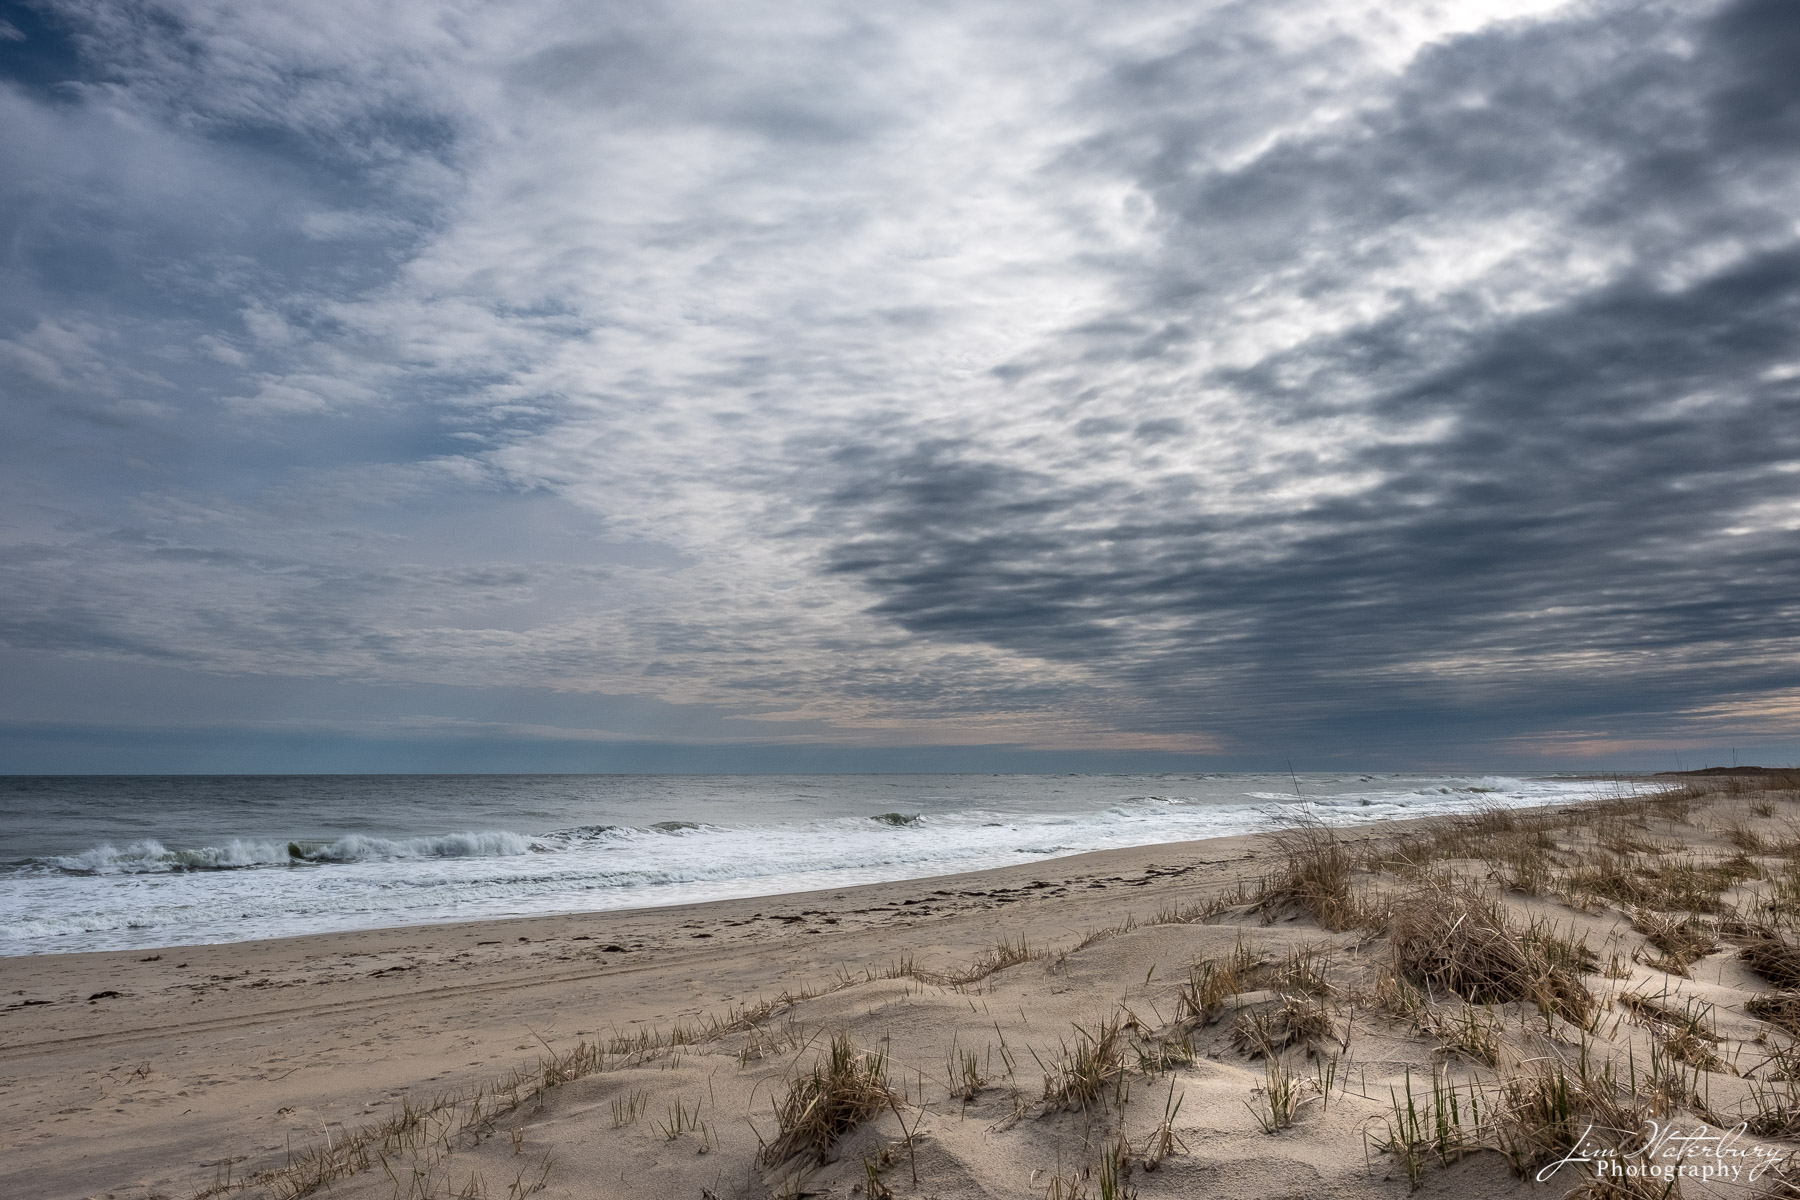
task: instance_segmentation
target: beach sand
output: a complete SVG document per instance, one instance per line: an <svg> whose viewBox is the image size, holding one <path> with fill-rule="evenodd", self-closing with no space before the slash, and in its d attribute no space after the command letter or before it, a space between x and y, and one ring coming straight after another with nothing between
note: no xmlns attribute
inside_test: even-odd
<svg viewBox="0 0 1800 1200"><path fill-rule="evenodd" d="M1227 1196L1562 1195L1594 1178L1576 1163L1531 1183L1598 1114L1602 1163L1663 1163L1633 1138L1753 1125L1730 1145L1688 1141L1690 1166L1715 1165L1723 1181L1684 1176L1675 1195L1768 1195L1800 1124L1781 1001L1746 1007L1775 993L1800 896L1800 801L1786 780L1701 780L1668 797L1293 837L1251 836L1083 855L967 875L660 909L406 928L214 946L0 959L0 1195L11 1200L327 1194L337 1197L934 1197ZM1498 926L1480 913L1481 896L1505 906ZM1532 1106L1544 1094L1562 1097L1560 1118Z"/></svg>

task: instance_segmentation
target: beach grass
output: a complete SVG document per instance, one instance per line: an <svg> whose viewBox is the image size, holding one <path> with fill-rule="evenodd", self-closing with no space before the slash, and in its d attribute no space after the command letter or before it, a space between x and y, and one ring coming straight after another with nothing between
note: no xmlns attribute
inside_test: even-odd
<svg viewBox="0 0 1800 1200"><path fill-rule="evenodd" d="M575 1041L480 1089L402 1104L385 1118L329 1136L274 1166L224 1175L199 1194L413 1198L529 1194L606 1146L607 1162L677 1162L693 1194L919 1196L1020 1178L1032 1197L1149 1197L1217 1183L1223 1196L1254 1196L1252 1169L1326 1171L1334 1194L1381 1196L1428 1188L1439 1171L1477 1197L1538 1195L1536 1175L1573 1154L1587 1163L1555 1168L1554 1195L1681 1196L1681 1182L1597 1173L1592 1161L1652 1154L1655 1128L1741 1129L1776 1162L1800 1134L1800 964L1780 892L1799 854L1800 795L1738 786L1683 786L1554 813L1486 809L1459 819L1353 835L1306 825L1271 837L1262 855L1180 894L1134 894L1108 923L1051 937L1053 902L955 962L921 944L881 963L840 964L815 984Z"/></svg>

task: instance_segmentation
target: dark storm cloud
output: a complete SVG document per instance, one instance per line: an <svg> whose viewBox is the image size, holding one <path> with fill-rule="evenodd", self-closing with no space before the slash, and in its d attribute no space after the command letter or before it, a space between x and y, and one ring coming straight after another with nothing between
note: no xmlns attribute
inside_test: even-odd
<svg viewBox="0 0 1800 1200"><path fill-rule="evenodd" d="M1800 158L1791 57L1800 19L1787 5L1750 2L1685 31L1672 14L1601 14L1469 37L1422 57L1376 110L1343 130L1278 146L1239 170L1211 170L1179 121L1082 150L1080 170L1129 154L1165 219L1169 266L1139 288L1140 305L1073 332L1089 355L1183 354L1176 321L1202 325L1244 277L1293 267L1299 247L1328 246L1335 261L1312 274L1321 289L1375 264L1355 246L1429 216L1528 212L1575 179L1574 227L1625 245L1630 261L1605 282L1516 317L1466 293L1406 302L1379 320L1314 337L1245 367L1207 371L1193 386L1222 388L1271 420L1301 428L1347 408L1414 434L1359 447L1329 470L1378 480L1304 505L1208 511L1191 500L1206 482L1182 471L1078 494L1048 470L1025 477L951 449L906 451L835 497L845 510L832 568L859 578L878 596L875 610L925 637L976 640L1128 679L1150 727L1227 729L1241 745L1323 745L1553 729L1596 720L1650 727L1722 690L1786 689L1799 685L1800 583L1793 468L1800 460L1800 265L1787 189L1758 193L1758 178L1791 181ZM1157 99L1187 52L1115 76L1116 102L1140 107ZM1723 265L1671 281L1674 259L1736 237ZM1280 467L1302 481L1318 467L1298 447ZM1084 417L1077 434L1121 430L1118 419ZM1181 428L1167 417L1137 423L1135 434ZM1672 32L1692 35L1693 48L1664 49Z"/></svg>
<svg viewBox="0 0 1800 1200"><path fill-rule="evenodd" d="M1800 21L1786 3L1360 4L1355 0L962 6L890 12L849 5L391 5L65 0L29 8L0 40L0 500L0 644L28 657L68 729L109 674L187 672L155 722L94 698L94 723L214 727L239 693L321 719L333 686L358 687L356 726L500 730L707 737L1322 753L1387 745L1416 759L1792 731L1775 715L1796 688L1799 367Z"/></svg>

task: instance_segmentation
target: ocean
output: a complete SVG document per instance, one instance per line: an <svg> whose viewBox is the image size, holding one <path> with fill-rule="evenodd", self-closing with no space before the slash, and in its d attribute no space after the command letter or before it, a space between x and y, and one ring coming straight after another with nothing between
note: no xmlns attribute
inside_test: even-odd
<svg viewBox="0 0 1800 1200"><path fill-rule="evenodd" d="M1484 805L1528 807L1616 794L1620 785L1575 779L1376 774L1238 774L1119 775L453 776L0 777L0 956L229 942L329 931L652 906L829 888L982 869L1090 851L1260 831L1306 813L1334 825L1462 812Z"/></svg>

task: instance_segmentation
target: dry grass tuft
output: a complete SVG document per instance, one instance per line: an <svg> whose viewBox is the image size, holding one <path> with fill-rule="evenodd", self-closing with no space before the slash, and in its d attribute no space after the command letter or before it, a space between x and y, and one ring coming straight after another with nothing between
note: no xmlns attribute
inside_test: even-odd
<svg viewBox="0 0 1800 1200"><path fill-rule="evenodd" d="M1562 1157L1587 1135L1586 1144L1628 1151L1642 1144L1648 1110L1634 1098L1620 1096L1610 1080L1571 1076L1558 1064L1545 1070L1509 1077L1501 1083L1501 1103L1494 1126L1497 1146L1522 1178L1538 1167Z"/></svg>
<svg viewBox="0 0 1800 1200"><path fill-rule="evenodd" d="M1377 1140L1377 1149L1398 1159L1414 1192L1421 1187L1425 1168L1431 1158L1447 1166L1483 1145L1482 1095L1473 1080L1463 1089L1446 1075L1434 1073L1428 1093L1416 1091L1410 1069L1405 1076L1404 1091L1391 1089L1391 1115L1386 1118L1386 1137Z"/></svg>
<svg viewBox="0 0 1800 1200"><path fill-rule="evenodd" d="M1608 856L1569 872L1564 880L1567 890L1574 896L1588 895L1627 906L1669 912L1717 913L1724 909L1723 892L1744 880L1759 877L1761 868L1742 855L1714 862L1691 857L1660 857L1645 859L1629 854Z"/></svg>
<svg viewBox="0 0 1800 1200"><path fill-rule="evenodd" d="M1262 1127L1265 1133L1273 1135L1293 1123L1302 1105L1300 1080L1288 1070L1278 1055L1271 1055L1265 1061L1265 1087L1261 1089L1262 1105L1261 1109L1246 1102L1246 1106Z"/></svg>
<svg viewBox="0 0 1800 1200"><path fill-rule="evenodd" d="M1290 954L1288 961L1273 972L1273 983L1280 991L1317 996L1331 996L1335 991L1328 978L1331 963L1329 956L1322 950L1314 948L1295 948Z"/></svg>
<svg viewBox="0 0 1800 1200"><path fill-rule="evenodd" d="M1268 960L1258 953L1240 936L1230 956L1222 962L1207 958L1189 967L1189 980L1182 986L1177 1003L1177 1020L1209 1023L1217 1017L1226 1000L1250 988L1255 980L1269 965Z"/></svg>
<svg viewBox="0 0 1800 1200"><path fill-rule="evenodd" d="M1435 1037L1445 1053L1460 1053L1490 1067L1499 1066L1503 1029L1501 1022L1492 1012L1465 1004L1453 1010L1434 1007L1424 1015L1426 1019L1419 1022L1421 1031Z"/></svg>
<svg viewBox="0 0 1800 1200"><path fill-rule="evenodd" d="M1228 969L1211 960L1205 960L1190 967L1188 980L1181 988L1177 1001L1177 1020L1210 1023L1223 1007L1225 1000L1239 993L1242 989L1237 979Z"/></svg>
<svg viewBox="0 0 1800 1200"><path fill-rule="evenodd" d="M1641 1175L1628 1175L1623 1178L1610 1174L1590 1179L1565 1194L1563 1200L1684 1200L1678 1179L1666 1179L1648 1178Z"/></svg>
<svg viewBox="0 0 1800 1200"><path fill-rule="evenodd" d="M910 955L890 965L881 972L883 978L909 978L935 986L959 988L981 981L996 973L1027 962L1047 959L1052 956L1048 949L1031 946L1023 936L1016 940L1003 939L969 963L941 971L922 969ZM1073 948L1080 949L1129 929L1129 925L1091 933ZM873 978L873 973L866 973L863 979L845 975L840 982L845 986Z"/></svg>
<svg viewBox="0 0 1800 1200"><path fill-rule="evenodd" d="M1352 891L1351 882L1355 866L1353 856L1330 830L1315 823L1292 828L1274 839L1287 858L1284 867L1264 883L1255 906L1267 917L1298 910L1311 914L1326 929L1339 932L1361 924L1365 916Z"/></svg>
<svg viewBox="0 0 1800 1200"><path fill-rule="evenodd" d="M1377 975L1372 999L1376 1008L1397 1018L1417 1020L1420 1014L1432 1006L1423 991L1408 980L1397 967L1382 967Z"/></svg>
<svg viewBox="0 0 1800 1200"><path fill-rule="evenodd" d="M1720 831L1721 837L1741 853L1747 855L1763 853L1767 847L1764 839L1760 834L1738 822L1734 821L1726 824Z"/></svg>
<svg viewBox="0 0 1800 1200"><path fill-rule="evenodd" d="M1690 916L1679 917L1640 909L1632 916L1632 924L1659 953L1656 957L1634 956L1636 960L1670 974L1688 977L1693 963L1718 949L1718 936L1714 926Z"/></svg>
<svg viewBox="0 0 1800 1200"><path fill-rule="evenodd" d="M1100 1020L1091 1031L1076 1025L1076 1044L1072 1047L1065 1046L1061 1059L1044 1077L1043 1099L1046 1113L1068 1110L1084 1110L1103 1101L1110 1090L1115 1092L1122 1086L1126 1073L1125 1054L1128 1042L1121 1017L1116 1013L1111 1017Z"/></svg>
<svg viewBox="0 0 1800 1200"><path fill-rule="evenodd" d="M1800 1138L1800 1086L1790 1077L1777 1084L1761 1084L1753 1080L1750 1084L1750 1107L1754 1110L1745 1120L1746 1129L1752 1135L1758 1137L1773 1137L1791 1140Z"/></svg>
<svg viewBox="0 0 1800 1200"><path fill-rule="evenodd" d="M1571 944L1532 930L1537 936L1522 936L1510 924L1503 909L1471 888L1455 886L1429 886L1412 894L1396 906L1393 921L1393 947L1399 972L1433 992L1450 993L1475 1003L1533 1002L1546 1012L1554 1012L1578 1024L1584 1024L1594 1002L1571 959L1580 962Z"/></svg>
<svg viewBox="0 0 1800 1200"><path fill-rule="evenodd" d="M1691 788L1673 788L1654 797L1650 803L1651 808L1662 818L1674 823L1683 824L1688 822L1695 800L1700 798L1703 793Z"/></svg>
<svg viewBox="0 0 1800 1200"><path fill-rule="evenodd" d="M1513 832L1520 827L1521 819L1518 812L1488 801L1456 822L1469 836L1480 838L1488 838Z"/></svg>
<svg viewBox="0 0 1800 1200"><path fill-rule="evenodd" d="M196 1194L193 1200L254 1190L267 1200L296 1200L332 1189L335 1182L387 1163L390 1157L407 1161L416 1189L429 1196L435 1173L464 1137L475 1145L495 1131L496 1122L565 1083L607 1069L606 1052L600 1045L583 1041L567 1052L540 1059L535 1068L518 1071L486 1088L440 1096L420 1104L405 1099L382 1121L346 1131L321 1146L291 1154L285 1166L234 1178L230 1172ZM551 1164L546 1158L534 1182L528 1182L523 1171L509 1188L508 1200L519 1200L544 1189ZM473 1174L463 1193L474 1197L486 1191Z"/></svg>
<svg viewBox="0 0 1800 1200"><path fill-rule="evenodd" d="M1417 988L1394 971L1384 968L1378 976L1373 998L1377 1007L1393 1016L1409 1021L1416 1032L1434 1038L1443 1052L1463 1054L1490 1067L1499 1065L1504 1024L1492 1010L1464 1003L1452 1008L1434 1003Z"/></svg>
<svg viewBox="0 0 1800 1200"><path fill-rule="evenodd" d="M1713 1050L1720 1040L1711 1017L1711 1005L1690 999L1678 1009L1669 1004L1666 997L1653 997L1633 991L1619 994L1618 1001L1642 1025L1660 1041L1664 1050L1677 1062L1708 1072L1729 1072L1728 1068Z"/></svg>
<svg viewBox="0 0 1800 1200"><path fill-rule="evenodd" d="M1135 1038L1131 1046L1137 1058L1137 1068L1142 1075L1150 1076L1194 1065L1196 1057L1192 1039L1185 1034L1167 1033Z"/></svg>
<svg viewBox="0 0 1800 1200"><path fill-rule="evenodd" d="M1532 918L1520 936L1522 941L1530 948L1543 955L1553 968L1564 970L1576 976L1600 973L1601 967L1598 958L1587 943L1585 935L1566 936L1559 933L1553 921L1540 918Z"/></svg>
<svg viewBox="0 0 1800 1200"><path fill-rule="evenodd" d="M1256 897L1247 880L1240 878L1234 881L1230 890L1217 893L1203 900L1176 904L1158 910L1148 923L1153 925L1188 924L1207 922L1233 909L1247 907L1255 903ZM1087 936L1092 941L1083 941L1077 948L1124 930L1120 928L1092 932Z"/></svg>
<svg viewBox="0 0 1800 1200"><path fill-rule="evenodd" d="M1175 1154L1187 1152L1186 1144L1174 1131L1174 1124L1186 1095L1178 1098L1175 1094L1175 1080L1171 1079L1163 1116L1152 1133L1143 1151L1144 1169L1148 1172L1155 1171L1165 1159Z"/></svg>
<svg viewBox="0 0 1800 1200"><path fill-rule="evenodd" d="M1777 1027L1794 1036L1800 1036L1800 991L1781 991L1754 996L1743 1005L1746 1012Z"/></svg>
<svg viewBox="0 0 1800 1200"><path fill-rule="evenodd" d="M1284 995L1276 1005L1247 1012L1240 1016L1232 1031L1231 1040L1236 1049L1252 1058L1271 1056L1295 1044L1303 1044L1311 1054L1321 1041L1338 1037L1337 1030L1322 1000L1309 1000L1301 996Z"/></svg>
<svg viewBox="0 0 1800 1200"><path fill-rule="evenodd" d="M1770 1052L1765 1059L1743 1074L1748 1078L1760 1077L1769 1080L1800 1082L1800 1041L1783 1045L1778 1044L1770 1046Z"/></svg>
<svg viewBox="0 0 1800 1200"><path fill-rule="evenodd" d="M1800 989L1800 950L1773 932L1765 929L1759 931L1740 948L1739 957L1753 970L1784 990Z"/></svg>
<svg viewBox="0 0 1800 1200"><path fill-rule="evenodd" d="M896 1094L887 1081L885 1055L858 1049L845 1034L835 1035L827 1053L819 1057L810 1073L793 1078L787 1097L775 1107L777 1134L762 1146L758 1160L768 1167L805 1153L822 1165L838 1138L896 1102Z"/></svg>
<svg viewBox="0 0 1800 1200"><path fill-rule="evenodd" d="M953 1046L946 1068L950 1095L966 1103L973 1101L991 1083L990 1063L984 1063L982 1057L969 1050L958 1050Z"/></svg>
<svg viewBox="0 0 1800 1200"><path fill-rule="evenodd" d="M1505 882L1510 890L1534 896L1551 892L1555 878L1555 864L1548 850L1532 841L1515 839L1511 844L1503 847L1488 857L1490 861L1506 870Z"/></svg>
<svg viewBox="0 0 1800 1200"><path fill-rule="evenodd" d="M962 985L978 981L998 972L1020 964L1048 957L1048 951L1040 948L1033 948L1022 935L1017 941L1010 941L1004 938L991 949L985 952L967 967L949 973L948 978L953 985Z"/></svg>

